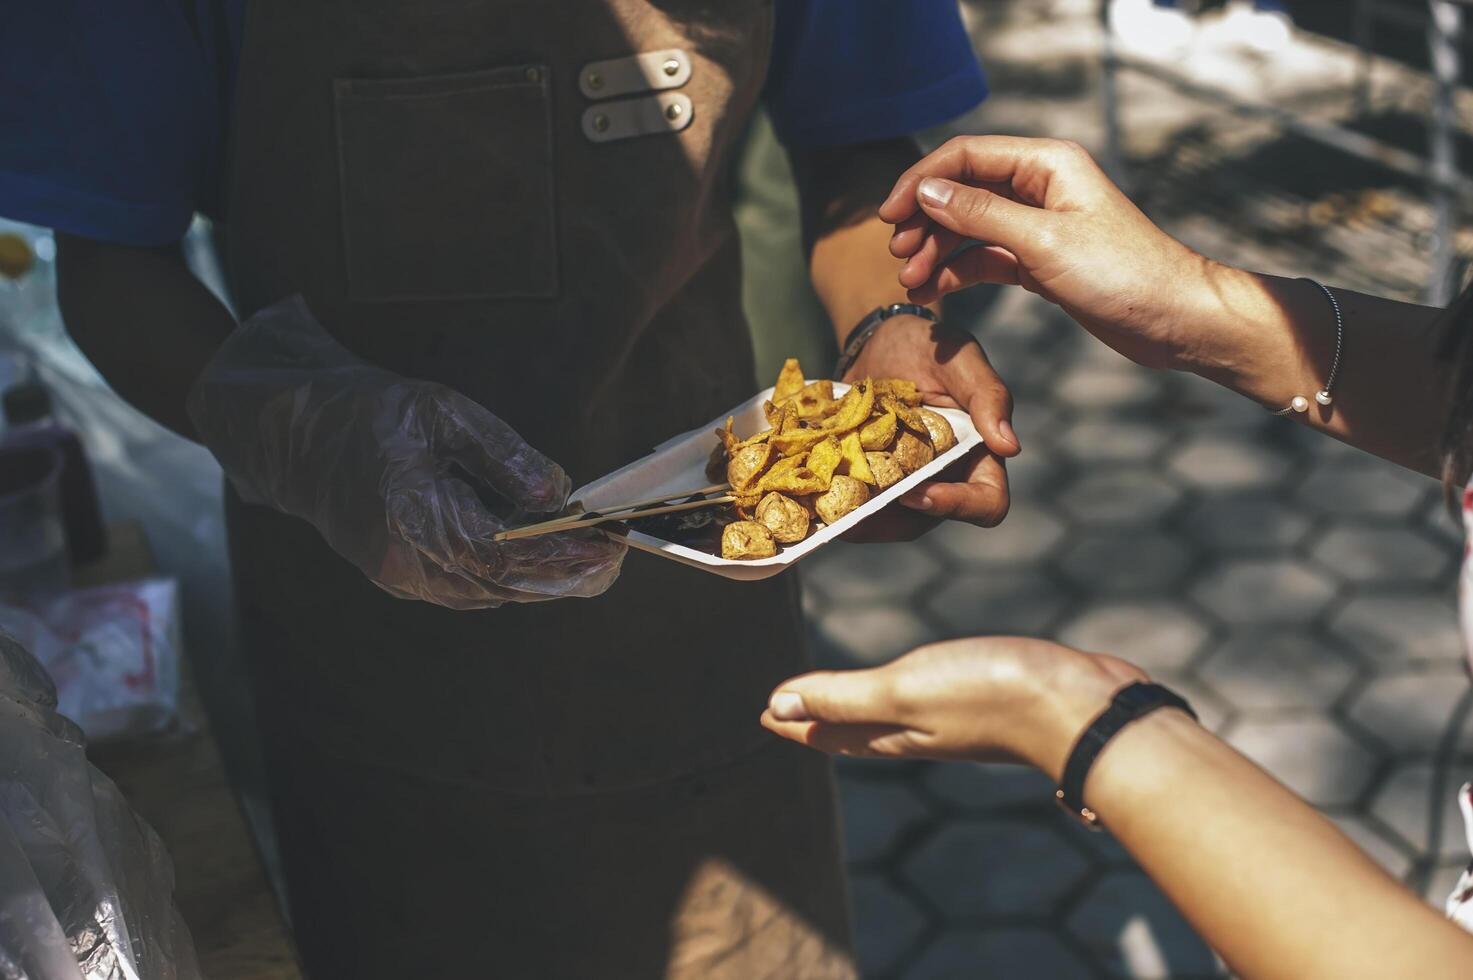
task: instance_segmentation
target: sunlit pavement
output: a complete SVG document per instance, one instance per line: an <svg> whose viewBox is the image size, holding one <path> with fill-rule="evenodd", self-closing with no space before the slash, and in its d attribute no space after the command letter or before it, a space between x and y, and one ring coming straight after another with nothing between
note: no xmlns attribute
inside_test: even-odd
<svg viewBox="0 0 1473 980"><path fill-rule="evenodd" d="M804 564L804 587L816 653L829 666L877 663L930 639L988 632L1040 635L1130 658L1190 698L1207 724L1315 803L1393 872L1440 904L1467 855L1450 793L1473 769L1473 741L1464 738L1443 787L1433 762L1464 681L1452 591L1461 542L1434 483L1304 431L1193 378L1149 373L1117 357L1034 297L1015 292L969 298L947 315L974 328L1014 390L1023 453L1010 467L1015 504L1005 525L993 530L947 527L911 545L828 548ZM1047 780L1019 768L846 761L841 770L860 954L870 977L1192 977L1220 975L1221 965L1109 835L1087 833L1054 806ZM1190 133L1180 128L1193 106L1142 82L1126 110L1137 184L1156 218L1203 250L1253 266L1415 299L1425 271L1418 192L1260 128L1201 111ZM972 11L997 95L960 129L1067 135L1097 146L1100 130L1092 3L975 4ZM1299 63L1339 64L1347 53L1323 44L1299 55ZM1324 94L1324 73L1299 71L1300 84ZM1347 350L1345 371L1375 370ZM1039 20L1050 5L1061 20Z"/></svg>

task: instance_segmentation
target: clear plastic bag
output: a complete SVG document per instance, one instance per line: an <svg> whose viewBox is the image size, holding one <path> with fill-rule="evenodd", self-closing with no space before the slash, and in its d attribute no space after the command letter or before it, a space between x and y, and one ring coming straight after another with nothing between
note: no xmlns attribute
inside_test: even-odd
<svg viewBox="0 0 1473 980"><path fill-rule="evenodd" d="M44 669L12 636L0 629L0 980L191 980L200 976L190 935L173 903L173 867L157 835L128 805L114 783L87 762L81 730L56 711L56 692Z"/></svg>

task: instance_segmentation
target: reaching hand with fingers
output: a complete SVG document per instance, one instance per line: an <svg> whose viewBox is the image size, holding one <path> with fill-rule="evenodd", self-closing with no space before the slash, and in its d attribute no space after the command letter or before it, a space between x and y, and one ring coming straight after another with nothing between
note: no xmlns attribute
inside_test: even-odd
<svg viewBox="0 0 1473 980"><path fill-rule="evenodd" d="M1017 284L1055 303L1107 344L1139 363L1156 367L1191 368L1215 352L1203 348L1204 336L1187 331L1195 305L1212 303L1217 277L1232 272L1200 256L1159 229L1115 186L1085 150L1069 142L997 136L956 137L911 167L899 179L878 214L895 226L890 251L906 261L899 278L915 302L932 302L942 295L982 282Z"/></svg>
<svg viewBox="0 0 1473 980"><path fill-rule="evenodd" d="M1033 765L1057 777L1074 737L1119 687L1146 677L1139 669L1113 657L1088 654L1048 641L1016 637L989 637L954 640L922 647L883 666L866 670L812 673L786 681L773 693L762 724L781 736L824 751L848 755L1017 762Z"/></svg>

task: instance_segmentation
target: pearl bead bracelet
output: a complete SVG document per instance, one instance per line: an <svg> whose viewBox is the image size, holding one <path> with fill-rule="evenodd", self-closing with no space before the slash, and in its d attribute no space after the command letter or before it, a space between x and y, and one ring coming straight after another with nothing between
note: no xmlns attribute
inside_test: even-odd
<svg viewBox="0 0 1473 980"><path fill-rule="evenodd" d="M1333 401L1331 391L1337 377L1343 347L1344 331L1343 315L1339 303L1329 288L1317 281L1306 277L1301 280L1310 283L1319 289L1329 301L1335 315L1336 335L1336 345L1331 367L1323 388L1314 394L1314 401L1324 407L1329 407ZM1293 413L1302 414L1308 411L1310 403L1309 399L1302 395L1295 395L1288 406L1272 413L1278 416L1285 416Z"/></svg>

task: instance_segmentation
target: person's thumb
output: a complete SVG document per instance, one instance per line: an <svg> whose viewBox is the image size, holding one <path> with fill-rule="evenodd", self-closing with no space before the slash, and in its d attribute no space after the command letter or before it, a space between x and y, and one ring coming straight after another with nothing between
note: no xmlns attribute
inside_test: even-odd
<svg viewBox="0 0 1473 980"><path fill-rule="evenodd" d="M938 224L966 238L1004 246L1016 254L1020 246L1026 243L1031 231L1050 219L1050 212L1019 203L990 190L936 177L926 177L917 186L917 201L926 214Z"/></svg>
<svg viewBox="0 0 1473 980"><path fill-rule="evenodd" d="M891 695L891 679L880 669L833 672L816 672L794 678L781 684L770 697L769 709L776 720L793 722L810 721L830 723L885 723L893 720L893 699Z"/></svg>

